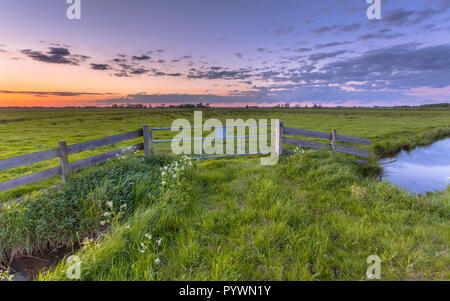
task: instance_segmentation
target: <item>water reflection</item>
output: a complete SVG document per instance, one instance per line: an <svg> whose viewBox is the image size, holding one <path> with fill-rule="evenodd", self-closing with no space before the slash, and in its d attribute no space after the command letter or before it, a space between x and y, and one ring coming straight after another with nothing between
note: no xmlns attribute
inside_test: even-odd
<svg viewBox="0 0 450 301"><path fill-rule="evenodd" d="M382 178L400 187L406 188L410 192L418 193L433 192L439 190L444 190L449 182L450 172L450 138L448 138L437 142L427 147L417 148L410 152L403 151L394 158L383 159L380 163L384 163L396 160L395 162L384 165L384 173Z"/></svg>

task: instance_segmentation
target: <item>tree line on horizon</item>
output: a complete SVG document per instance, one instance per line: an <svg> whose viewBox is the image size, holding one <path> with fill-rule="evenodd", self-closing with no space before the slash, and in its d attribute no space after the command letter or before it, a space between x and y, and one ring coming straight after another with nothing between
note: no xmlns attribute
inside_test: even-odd
<svg viewBox="0 0 450 301"><path fill-rule="evenodd" d="M354 106L347 106L324 107L320 104L315 104L311 106L306 105L302 106L298 104L292 106L288 103L284 104L279 104L272 106L247 105L244 107L213 107L208 103L205 104L201 103L195 104L189 103L165 105L165 104L154 106L150 104L131 104L113 104L107 107L103 106L65 106L61 107L53 106L49 107L39 106L31 106L29 107L25 106L21 107L17 106L0 107L3 109L17 109L21 108L42 109L53 109L64 108L68 109L72 108L74 109L81 108L85 109L94 108L100 109L105 108L132 109L150 109L154 108L163 109L171 109L175 108L186 109L199 109L222 108L238 108L253 109L257 108L264 109L277 108L281 109L298 108L310 108L314 109L331 108L329 109L338 108L361 108L368 109L372 108L379 109L401 109L414 108L437 109L450 109L450 103L427 104L416 106L410 106L406 105L398 106L374 106L370 107Z"/></svg>

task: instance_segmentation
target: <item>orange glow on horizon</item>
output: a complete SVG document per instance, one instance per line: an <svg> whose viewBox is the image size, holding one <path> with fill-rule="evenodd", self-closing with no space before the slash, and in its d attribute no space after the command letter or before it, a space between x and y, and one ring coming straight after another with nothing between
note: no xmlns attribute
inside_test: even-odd
<svg viewBox="0 0 450 301"><path fill-rule="evenodd" d="M88 65L49 64L20 57L14 59L5 55L0 55L0 62L0 107L16 106L21 107L25 106L29 107L38 106L48 107L96 105L103 106L96 101L120 98L125 98L129 95L142 93L153 94L188 94L203 95L212 94L222 96L228 96L231 88L226 88L224 81L188 80L184 78L142 75L128 78L113 76L114 70L99 71L90 69ZM50 95L56 92L69 92L82 94L77 96L66 96ZM23 93L28 92L50 92L49 95L33 95L33 93ZM11 92L19 92L17 95ZM89 95L91 93L96 95Z"/></svg>

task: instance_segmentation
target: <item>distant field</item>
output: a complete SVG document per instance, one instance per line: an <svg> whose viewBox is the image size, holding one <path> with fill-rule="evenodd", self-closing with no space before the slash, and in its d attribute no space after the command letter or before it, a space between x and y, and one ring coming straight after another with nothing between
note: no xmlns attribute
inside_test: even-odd
<svg viewBox="0 0 450 301"><path fill-rule="evenodd" d="M58 142L63 140L70 144L86 141L137 129L146 123L151 127L170 127L173 120L180 118L193 119L193 109L180 109L0 109L0 159L7 158L56 147ZM217 118L221 120L242 118L245 120L249 118L276 118L284 122L285 126L324 131L329 131L334 128L341 134L371 139L375 145L382 143L384 149L396 144L404 144L418 134L438 129L443 129L449 132L450 110L400 109L323 109L211 109L203 110L203 119L212 118ZM28 166L0 171L0 181L4 181L59 165L59 160L56 159ZM47 181L30 185L8 192L0 193L0 202L23 194L38 188L48 187L51 183L57 183L59 179L52 179ZM70 156L70 160L77 160L133 143L129 141L124 143L98 149Z"/></svg>

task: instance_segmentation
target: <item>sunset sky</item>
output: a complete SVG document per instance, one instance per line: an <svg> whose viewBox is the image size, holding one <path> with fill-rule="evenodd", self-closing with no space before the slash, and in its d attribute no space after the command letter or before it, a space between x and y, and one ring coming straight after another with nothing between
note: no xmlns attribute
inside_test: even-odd
<svg viewBox="0 0 450 301"><path fill-rule="evenodd" d="M364 0L131 0L81 0L81 20L69 20L66 16L67 0L0 0L0 107L15 106L57 106L88 105L109 106L114 103L168 104L201 102L216 105L238 106L248 104L271 105L281 103L308 105L319 103L325 106L348 105L372 106L377 105L414 105L449 102L450 88L450 0L382 0L382 20L369 20L365 14L369 4Z"/></svg>

